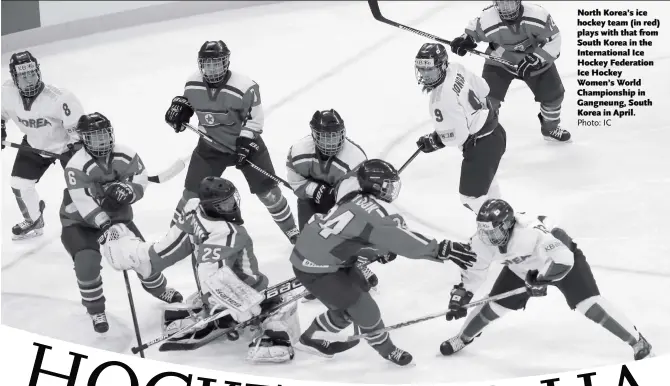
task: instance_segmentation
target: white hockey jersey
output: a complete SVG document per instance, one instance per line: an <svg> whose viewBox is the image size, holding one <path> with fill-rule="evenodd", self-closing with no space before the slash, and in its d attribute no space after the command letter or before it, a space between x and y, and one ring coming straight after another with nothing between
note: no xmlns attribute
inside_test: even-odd
<svg viewBox="0 0 670 386"><path fill-rule="evenodd" d="M429 113L432 118L434 127L442 142L446 146L457 147L461 148L471 134L475 134L480 137L490 134L495 126L489 128L486 124L489 120L489 106L486 99L490 90L488 85L484 79L468 70L462 64L450 62L446 71L445 81L430 92Z"/></svg>
<svg viewBox="0 0 670 386"><path fill-rule="evenodd" d="M20 94L18 89L11 79L2 84L2 120L13 120L22 132L26 134L28 144L34 148L60 154L68 150L67 145L79 141L78 136L75 131L78 120L84 113L83 108L78 99L70 92L52 85L45 84L43 90L34 98L23 98Z"/></svg>
<svg viewBox="0 0 670 386"><path fill-rule="evenodd" d="M503 252L499 247L486 245L475 235L471 240L471 248L477 255L477 260L474 266L461 272L461 279L466 289L474 293L484 282L492 262L500 261L524 281L529 270L538 270L538 278L557 282L568 274L574 263L574 256L572 251L564 244L551 234L551 227L547 227L538 217L521 212L515 215L516 223L506 248Z"/></svg>

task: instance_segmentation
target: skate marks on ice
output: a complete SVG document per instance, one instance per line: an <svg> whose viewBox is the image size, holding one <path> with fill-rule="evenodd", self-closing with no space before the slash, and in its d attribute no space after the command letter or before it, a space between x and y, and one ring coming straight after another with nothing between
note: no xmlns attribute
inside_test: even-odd
<svg viewBox="0 0 670 386"><path fill-rule="evenodd" d="M86 313L83 307L78 302L38 295L21 293L3 292L1 296L1 323L14 328L85 346L121 353L125 353L133 337L132 331L123 320L107 311L107 318L110 324L110 330L104 334L97 333L93 330L90 317Z"/></svg>

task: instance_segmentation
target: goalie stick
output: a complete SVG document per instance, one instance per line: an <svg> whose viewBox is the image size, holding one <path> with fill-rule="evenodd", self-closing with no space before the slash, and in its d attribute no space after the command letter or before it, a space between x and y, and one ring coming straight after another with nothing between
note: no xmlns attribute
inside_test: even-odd
<svg viewBox="0 0 670 386"><path fill-rule="evenodd" d="M204 327L209 323L217 320L227 315L227 312L221 312L212 315L201 320L192 325L183 328L171 334L165 334L157 338L135 347L131 347L131 351L134 355L144 350L151 346L169 339L173 336L186 333ZM302 284L295 277L279 283L265 290L265 300L277 297L302 286ZM228 328L222 331L222 336L228 333L245 327L255 322L261 318L267 316L284 306L296 301L306 295L307 291L303 291L302 293L293 297L286 301L279 304L265 312L233 327Z"/></svg>
<svg viewBox="0 0 670 386"><path fill-rule="evenodd" d="M148 177L149 182L156 183L162 183L171 179L182 171L185 167L187 163L187 159L179 159L173 163L170 167L156 175ZM62 154L55 153L12 142L6 141L2 141L3 145L23 150L30 151L37 154L48 157L59 159L61 158Z"/></svg>
<svg viewBox="0 0 670 386"><path fill-rule="evenodd" d="M382 15L379 6L378 1L374 0L368 0L368 3L374 18L378 21L395 27L403 30L408 31L433 40L449 45L451 45L451 41L439 37L407 26L386 18ZM518 67L515 64L499 57L494 56L475 50L466 50L470 53L505 65L515 69Z"/></svg>
<svg viewBox="0 0 670 386"><path fill-rule="evenodd" d="M349 342L358 340L386 332L415 324L429 320L446 315L448 311L447 310L403 322L390 326L384 328L361 334L346 336L335 333L324 331L315 331L312 338L325 340L333 342ZM484 298L464 305L463 308L470 308L523 293L527 291L525 287L521 287L504 293Z"/></svg>

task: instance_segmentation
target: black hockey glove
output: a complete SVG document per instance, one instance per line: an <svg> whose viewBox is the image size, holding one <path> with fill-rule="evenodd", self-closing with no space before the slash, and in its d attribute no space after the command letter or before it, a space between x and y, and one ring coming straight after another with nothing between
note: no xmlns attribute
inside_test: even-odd
<svg viewBox="0 0 670 386"><path fill-rule="evenodd" d="M472 251L469 244L450 241L451 240L443 240L438 247L438 251L437 258L444 260L449 260L458 265L461 269L466 270L470 267L472 267L476 261L476 253Z"/></svg>
<svg viewBox="0 0 670 386"><path fill-rule="evenodd" d="M463 307L470 302L473 296L472 292L466 290L463 283L458 283L460 284L454 286L450 293L449 310L446 314L446 319L449 321L459 319L467 315L467 309Z"/></svg>
<svg viewBox="0 0 670 386"><path fill-rule="evenodd" d="M129 184L122 182L113 182L104 187L104 196L101 203L102 209L106 211L118 211L123 207L132 204L135 198L135 193L133 189Z"/></svg>
<svg viewBox="0 0 670 386"><path fill-rule="evenodd" d="M318 213L327 213L335 204L335 189L327 184L321 183L316 188L313 195L313 199L316 209Z"/></svg>
<svg viewBox="0 0 670 386"><path fill-rule="evenodd" d="M254 141L256 140L247 137L239 136L236 140L236 149L237 159L236 168L240 169L245 166L247 159L250 159L254 153L260 149L258 144Z"/></svg>
<svg viewBox="0 0 670 386"><path fill-rule="evenodd" d="M445 146L440 139L438 134L435 132L428 134L424 135L419 138L416 143L418 148L425 153L429 153L440 149L445 147Z"/></svg>
<svg viewBox="0 0 670 386"><path fill-rule="evenodd" d="M522 79L526 80L530 78L531 72L538 70L543 66L544 60L541 56L535 53L531 53L526 55L518 65L517 68L517 76Z"/></svg>
<svg viewBox="0 0 670 386"><path fill-rule="evenodd" d="M1 149L5 150L3 149L5 148L4 141L6 140L7 136L6 130L5 121L6 120L2 119L1 124L1 141L3 142L1 145Z"/></svg>
<svg viewBox="0 0 670 386"><path fill-rule="evenodd" d="M464 56L468 50L473 50L477 47L477 43L474 40L474 38L467 34L460 35L461 36L454 38L451 44L451 51L456 54L460 56Z"/></svg>
<svg viewBox="0 0 670 386"><path fill-rule="evenodd" d="M188 99L182 96L173 97L172 103L165 115L165 121L175 130L176 134L185 130L183 126L185 123L189 123L191 117L193 116L194 112L193 108L189 102Z"/></svg>
<svg viewBox="0 0 670 386"><path fill-rule="evenodd" d="M538 274L538 270L532 270L527 273L525 280L525 283L528 294L532 297L542 297L547 295L547 287L550 282L542 280L537 278Z"/></svg>

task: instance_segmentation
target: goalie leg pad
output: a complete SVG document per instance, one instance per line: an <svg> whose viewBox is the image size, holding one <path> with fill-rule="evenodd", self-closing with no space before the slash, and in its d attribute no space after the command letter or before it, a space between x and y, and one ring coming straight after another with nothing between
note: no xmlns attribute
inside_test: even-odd
<svg viewBox="0 0 670 386"><path fill-rule="evenodd" d="M225 266L218 269L205 278L202 283L211 296L209 301L217 306L223 306L231 311L236 320L243 321L244 317L239 317L239 314L250 314L249 317L260 314L260 303L265 299L264 295L260 293L245 283L237 277L229 267Z"/></svg>
<svg viewBox="0 0 670 386"><path fill-rule="evenodd" d="M223 335L223 329L219 328L218 324L214 321L200 327L196 327L183 333L174 335L165 343L159 347L159 351L179 351L194 350L202 346ZM198 322L204 317L202 310L196 309L192 310L171 310L169 309L164 311L163 329L163 334L172 334L188 326L192 326Z"/></svg>
<svg viewBox="0 0 670 386"><path fill-rule="evenodd" d="M277 363L286 362L292 360L294 356L294 351L293 344L299 341L300 335L300 325L297 310L297 303L292 303L281 308L276 312L264 319L260 326L262 333L251 342L247 356L248 361L261 363L266 362Z"/></svg>

